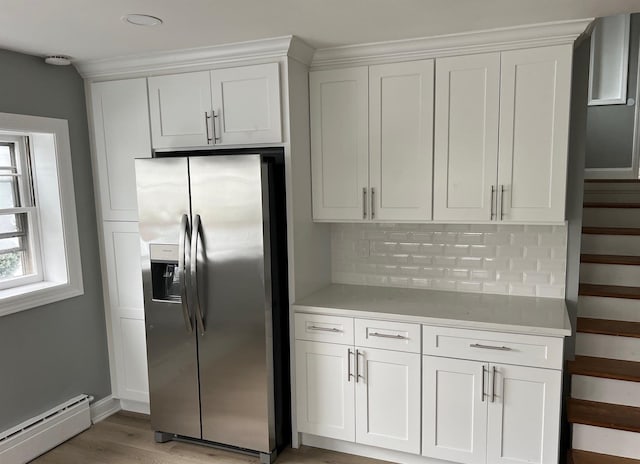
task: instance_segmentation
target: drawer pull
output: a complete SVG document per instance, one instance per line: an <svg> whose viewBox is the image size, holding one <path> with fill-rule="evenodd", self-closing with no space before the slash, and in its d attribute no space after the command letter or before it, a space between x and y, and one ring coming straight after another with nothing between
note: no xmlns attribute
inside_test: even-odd
<svg viewBox="0 0 640 464"><path fill-rule="evenodd" d="M311 330L316 331L320 331L336 333L340 333L343 331L336 328L329 328L314 326L308 326L308 329Z"/></svg>
<svg viewBox="0 0 640 464"><path fill-rule="evenodd" d="M409 338L402 335L397 334L397 335L384 334L375 332L373 332L368 334L370 335L368 336L375 337L395 339L401 340L399 339L405 340Z"/></svg>
<svg viewBox="0 0 640 464"><path fill-rule="evenodd" d="M512 348L511 348L504 346L495 346L479 344L470 344L469 346L473 348L487 349L491 350L506 351L512 351Z"/></svg>

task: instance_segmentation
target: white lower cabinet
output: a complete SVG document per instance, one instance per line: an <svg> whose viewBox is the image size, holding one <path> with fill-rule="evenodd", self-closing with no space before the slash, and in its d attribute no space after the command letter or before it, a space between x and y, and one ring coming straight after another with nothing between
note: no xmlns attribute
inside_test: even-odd
<svg viewBox="0 0 640 464"><path fill-rule="evenodd" d="M299 431L326 437L349 441L355 441L355 390L350 368L353 357L354 350L348 346L329 343L296 340L296 346L297 414Z"/></svg>
<svg viewBox="0 0 640 464"><path fill-rule="evenodd" d="M296 337L308 340L296 340L296 389L298 430L309 434L415 454L420 454L420 406L421 362L419 353L373 348L365 345L387 340L402 347L406 346L403 342L406 324L388 323L389 327L385 332L385 322L378 322L370 332L371 340L364 331L367 327L360 319L356 319L356 330L363 329L363 334L356 334L356 338L364 342L364 346L313 341L320 333L346 343L353 342L353 318L296 314ZM342 332L348 337L339 337Z"/></svg>
<svg viewBox="0 0 640 464"><path fill-rule="evenodd" d="M355 442L415 454L420 454L420 355L416 353L407 353L385 350L365 348L356 348L356 355L360 358L358 364L358 381L355 386L356 394L356 427Z"/></svg>
<svg viewBox="0 0 640 464"><path fill-rule="evenodd" d="M545 464L558 463L559 419L561 395L561 372L555 370L427 356L423 356L423 436L422 455L470 464L514 464L523 462Z"/></svg>

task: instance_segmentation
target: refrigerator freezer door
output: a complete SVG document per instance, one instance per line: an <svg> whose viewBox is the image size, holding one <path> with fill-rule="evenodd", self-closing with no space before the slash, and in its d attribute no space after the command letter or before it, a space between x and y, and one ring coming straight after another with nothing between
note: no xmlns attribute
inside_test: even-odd
<svg viewBox="0 0 640 464"><path fill-rule="evenodd" d="M197 359L197 340L194 331L189 333L189 322L195 327L193 313L181 303L183 298L153 299L150 246L153 250L155 266L168 262L167 271L178 269L183 260L172 258L176 249L189 253L189 239L182 229L183 224L189 232L190 220L188 161L182 157L161 159L136 159L136 173L141 243L146 334L150 392L151 424L155 431L197 438L201 438ZM172 274L172 284L185 285L185 279L181 273L178 279ZM176 295L185 294L180 291L174 291ZM186 243L180 243L183 236Z"/></svg>
<svg viewBox="0 0 640 464"><path fill-rule="evenodd" d="M201 304L204 329L198 327L202 424L203 439L267 453L274 449L272 368L271 359L271 314L269 256L265 251L264 221L268 221L267 188L263 186L262 162L258 155L195 157L189 158L193 217L200 216L197 261L197 293Z"/></svg>

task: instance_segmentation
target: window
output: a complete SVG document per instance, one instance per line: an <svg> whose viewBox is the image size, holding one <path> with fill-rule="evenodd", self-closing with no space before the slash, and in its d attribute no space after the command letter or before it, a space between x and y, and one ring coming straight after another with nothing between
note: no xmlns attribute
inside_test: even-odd
<svg viewBox="0 0 640 464"><path fill-rule="evenodd" d="M29 146L29 138L25 136L15 136L0 134L0 289L12 287L42 280L42 274L37 221L37 212L32 179Z"/></svg>
<svg viewBox="0 0 640 464"><path fill-rule="evenodd" d="M72 173L68 127L67 120L0 113L0 316L80 295L83 289Z"/></svg>

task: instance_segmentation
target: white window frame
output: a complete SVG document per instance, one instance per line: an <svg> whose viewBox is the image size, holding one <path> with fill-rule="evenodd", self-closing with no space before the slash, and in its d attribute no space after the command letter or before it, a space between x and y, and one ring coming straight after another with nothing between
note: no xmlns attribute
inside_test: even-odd
<svg viewBox="0 0 640 464"><path fill-rule="evenodd" d="M73 181L68 121L61 119L31 116L6 113L0 113L0 132L29 136L31 144L33 184L37 203L37 214L31 219L33 228L38 226L40 240L42 280L35 282L0 290L0 316L40 306L84 294Z"/></svg>
<svg viewBox="0 0 640 464"><path fill-rule="evenodd" d="M20 207L5 209L0 209L0 213L5 214L18 214L22 213L28 215L27 222L29 226L27 238L29 242L28 248L31 254L32 264L36 271L33 273L0 281L0 291L6 289L45 280L42 265L42 253L40 239L41 229L39 225L39 216L37 208L32 205L27 206L22 203ZM21 195L20 204L32 195L23 192L28 185L23 181L28 177L31 181L31 172L23 172L28 167L24 165L27 161L29 154L27 153L28 147L25 141L26 136L17 136L14 133L7 135L0 131L0 141L5 142L14 143L17 147L20 167L23 171L21 176L22 180L20 187Z"/></svg>

